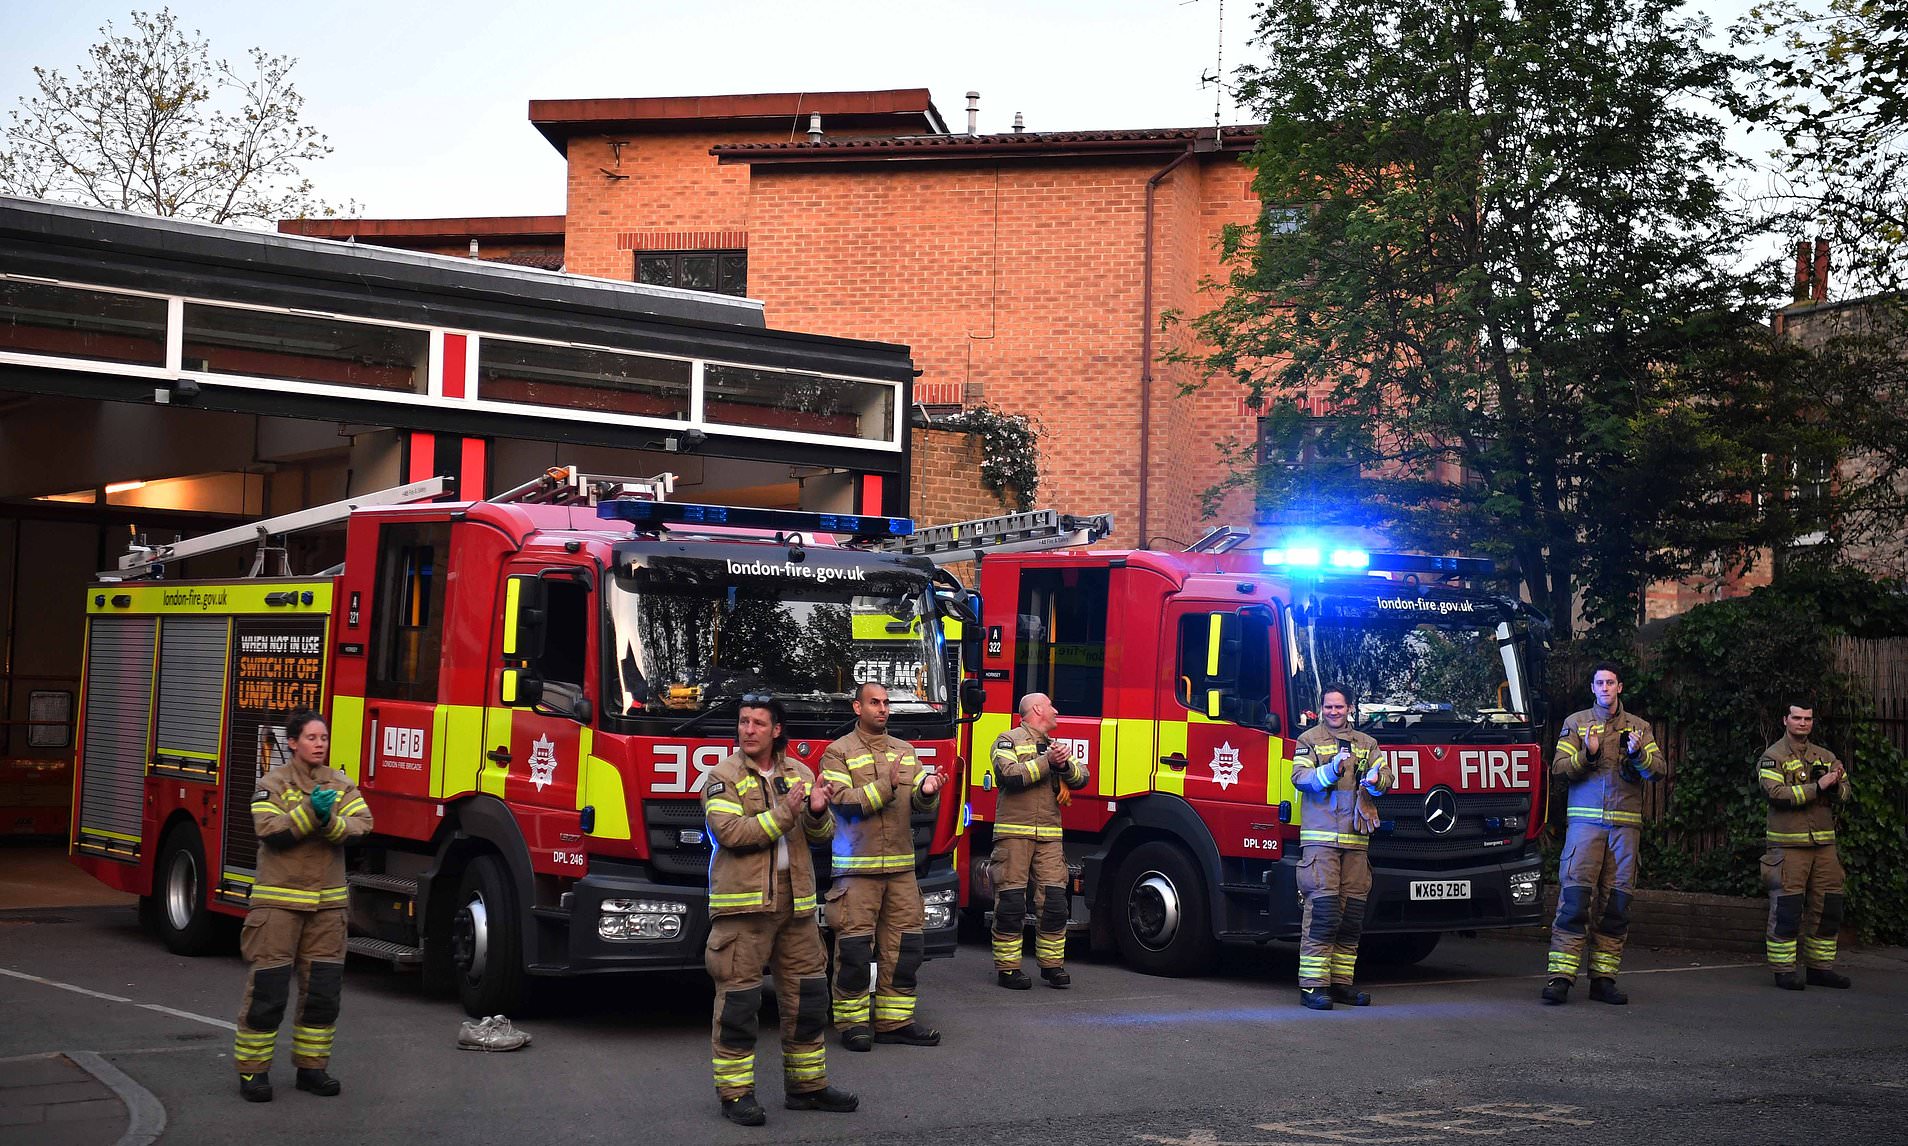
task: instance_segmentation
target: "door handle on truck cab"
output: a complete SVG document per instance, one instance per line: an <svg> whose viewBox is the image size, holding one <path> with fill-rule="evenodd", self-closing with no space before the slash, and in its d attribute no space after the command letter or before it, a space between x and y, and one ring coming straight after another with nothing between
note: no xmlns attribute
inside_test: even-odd
<svg viewBox="0 0 1908 1146"><path fill-rule="evenodd" d="M507 746L500 746L485 753L488 759L500 765L507 766L513 757Z"/></svg>
<svg viewBox="0 0 1908 1146"><path fill-rule="evenodd" d="M1177 770L1183 770L1189 765L1189 760L1182 754L1176 754L1160 757L1160 763Z"/></svg>

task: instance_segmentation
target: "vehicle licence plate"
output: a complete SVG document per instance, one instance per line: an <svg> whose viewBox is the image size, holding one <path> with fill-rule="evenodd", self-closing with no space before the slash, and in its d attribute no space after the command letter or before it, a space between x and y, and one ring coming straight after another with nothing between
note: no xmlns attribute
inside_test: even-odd
<svg viewBox="0 0 1908 1146"><path fill-rule="evenodd" d="M1434 900L1466 900L1471 898L1471 881L1461 880L1459 881L1413 881L1410 885L1410 897L1411 901Z"/></svg>

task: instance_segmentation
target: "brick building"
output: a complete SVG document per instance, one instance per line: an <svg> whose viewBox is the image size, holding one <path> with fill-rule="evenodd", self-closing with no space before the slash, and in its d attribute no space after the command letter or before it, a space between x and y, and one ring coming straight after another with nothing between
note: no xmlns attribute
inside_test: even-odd
<svg viewBox="0 0 1908 1146"><path fill-rule="evenodd" d="M951 132L925 89L706 97L531 101L530 120L568 159L566 212L561 221L563 267L571 273L747 294L762 301L775 328L908 343L919 371L913 400L930 411L985 403L1034 416L1043 426L1040 503L1073 512L1114 512L1116 544L1188 541L1202 531L1199 494L1222 475L1216 442L1253 440L1257 420L1230 387L1180 396L1193 371L1157 361L1178 333L1161 334L1161 314L1203 310L1199 283L1220 272L1215 246L1223 225L1250 221L1258 208L1242 158L1255 137L1249 128L979 134ZM482 259L532 220L332 221L284 225L314 235L460 252L476 237ZM1251 505L1243 493L1225 505L1223 517L1243 523ZM917 514L938 521L943 507L921 503Z"/></svg>

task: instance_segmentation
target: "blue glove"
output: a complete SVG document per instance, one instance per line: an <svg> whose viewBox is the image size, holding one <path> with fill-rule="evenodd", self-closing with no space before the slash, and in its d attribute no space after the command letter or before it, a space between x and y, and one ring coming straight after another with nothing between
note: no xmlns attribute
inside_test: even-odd
<svg viewBox="0 0 1908 1146"><path fill-rule="evenodd" d="M1321 787L1328 788L1335 786L1340 776L1339 766L1334 759L1318 766L1316 772Z"/></svg>
<svg viewBox="0 0 1908 1146"><path fill-rule="evenodd" d="M327 821L330 817L339 793L335 790L321 788L313 792L309 798L313 809L321 823Z"/></svg>
<svg viewBox="0 0 1908 1146"><path fill-rule="evenodd" d="M1381 765L1374 764L1362 779L1362 784L1366 792L1375 797L1384 794L1383 789L1379 786Z"/></svg>

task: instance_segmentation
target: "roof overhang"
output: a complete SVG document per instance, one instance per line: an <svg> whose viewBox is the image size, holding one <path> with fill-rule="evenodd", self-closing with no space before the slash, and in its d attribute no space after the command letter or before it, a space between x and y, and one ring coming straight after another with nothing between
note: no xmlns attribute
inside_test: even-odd
<svg viewBox="0 0 1908 1146"><path fill-rule="evenodd" d="M613 133L643 134L697 130L739 131L784 128L805 132L810 114L821 115L825 130L843 129L888 131L897 134L946 134L947 127L926 88L861 91L773 93L727 95L557 100L531 100L528 119L559 152L565 152L569 137Z"/></svg>

